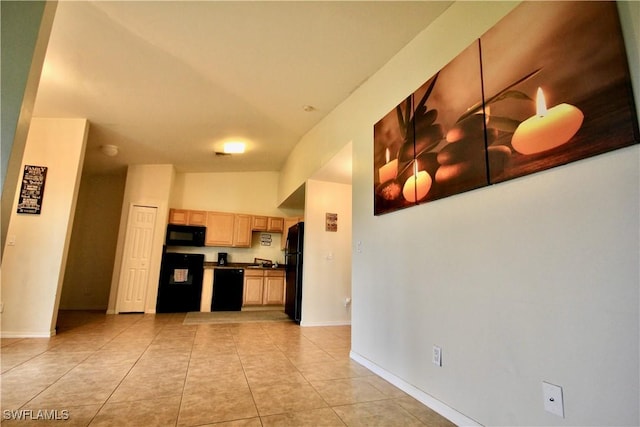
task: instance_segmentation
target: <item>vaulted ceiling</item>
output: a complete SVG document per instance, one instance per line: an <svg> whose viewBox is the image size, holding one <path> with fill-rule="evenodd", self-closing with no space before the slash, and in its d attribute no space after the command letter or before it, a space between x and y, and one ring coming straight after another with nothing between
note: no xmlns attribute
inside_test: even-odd
<svg viewBox="0 0 640 427"><path fill-rule="evenodd" d="M450 2L416 1L314 2L221 1L59 1L34 109L34 117L86 117L91 123L84 171L91 173L111 173L124 170L125 165L171 163L181 172L278 171L299 139L447 8ZM246 141L246 154L222 157L214 155L228 139ZM100 146L117 145L120 153L113 158L101 154Z"/></svg>

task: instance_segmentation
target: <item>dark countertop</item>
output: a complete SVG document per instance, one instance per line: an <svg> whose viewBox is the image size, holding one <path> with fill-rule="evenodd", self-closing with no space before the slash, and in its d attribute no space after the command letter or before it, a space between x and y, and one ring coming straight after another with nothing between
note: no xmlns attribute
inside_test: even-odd
<svg viewBox="0 0 640 427"><path fill-rule="evenodd" d="M261 267L251 263L230 263L223 266L219 266L217 262L211 261L204 261L204 268L207 269L207 268L212 269L218 268L223 269L236 269L241 268L245 269L250 268L248 269L265 270L284 270L286 266L279 263L277 268L269 267Z"/></svg>

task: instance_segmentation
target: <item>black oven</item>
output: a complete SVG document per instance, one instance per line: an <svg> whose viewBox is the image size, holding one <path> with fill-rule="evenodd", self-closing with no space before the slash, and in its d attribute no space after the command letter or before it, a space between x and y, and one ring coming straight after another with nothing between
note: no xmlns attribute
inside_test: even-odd
<svg viewBox="0 0 640 427"><path fill-rule="evenodd" d="M166 241L166 246L205 246L205 241L206 227L200 226L191 226L170 224L167 226Z"/></svg>
<svg viewBox="0 0 640 427"><path fill-rule="evenodd" d="M201 307L201 300L204 266L204 254L173 253L168 252L163 255L158 290L156 313L190 312L195 311L200 311Z"/></svg>

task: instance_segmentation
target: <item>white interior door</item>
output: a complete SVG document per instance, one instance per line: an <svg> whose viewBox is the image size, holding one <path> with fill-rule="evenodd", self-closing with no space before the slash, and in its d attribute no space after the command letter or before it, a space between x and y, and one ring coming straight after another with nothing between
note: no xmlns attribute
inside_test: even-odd
<svg viewBox="0 0 640 427"><path fill-rule="evenodd" d="M144 312L149 273L149 269L153 238L156 219L157 208L134 205L130 213L127 228L125 241L124 254L119 283L119 297L118 312Z"/></svg>

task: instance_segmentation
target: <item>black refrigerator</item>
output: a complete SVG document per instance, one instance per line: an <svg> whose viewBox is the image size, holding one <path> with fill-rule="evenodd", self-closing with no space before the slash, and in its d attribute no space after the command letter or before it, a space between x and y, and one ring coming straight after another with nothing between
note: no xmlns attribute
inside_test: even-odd
<svg viewBox="0 0 640 427"><path fill-rule="evenodd" d="M295 322L299 324L301 320L302 286L303 252L304 232L304 223L300 222L288 229L285 257L286 267L286 286L285 313Z"/></svg>

